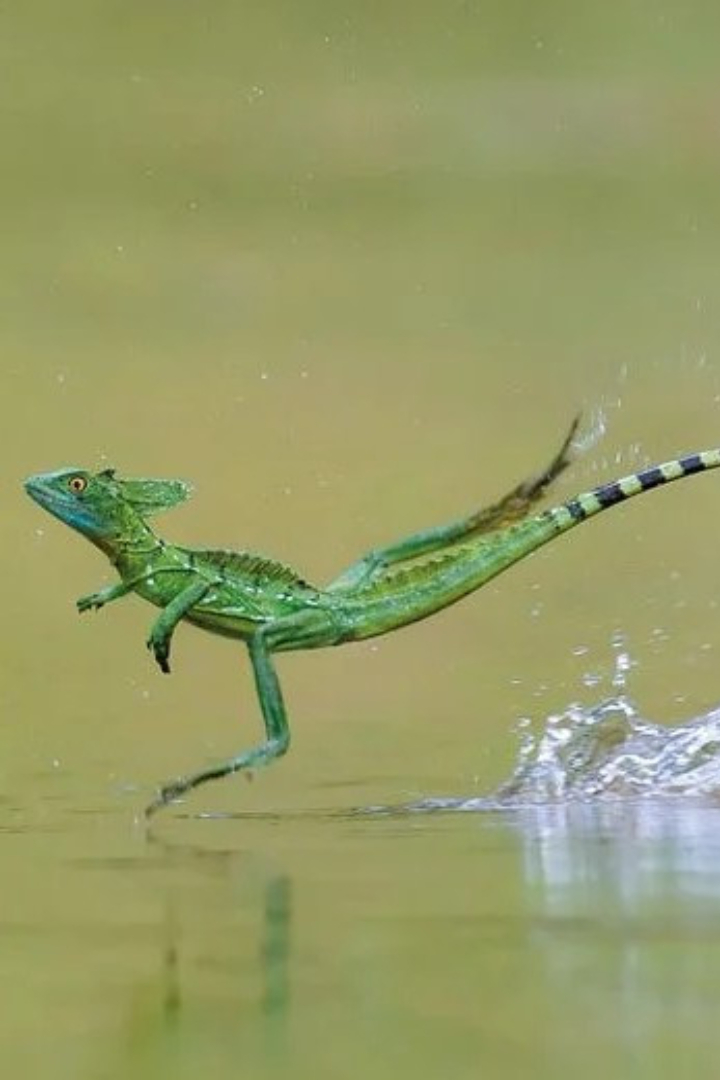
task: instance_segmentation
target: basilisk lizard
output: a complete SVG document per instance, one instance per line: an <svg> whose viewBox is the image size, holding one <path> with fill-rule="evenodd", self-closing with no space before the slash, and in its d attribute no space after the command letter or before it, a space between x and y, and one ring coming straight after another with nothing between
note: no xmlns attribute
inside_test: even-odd
<svg viewBox="0 0 720 1080"><path fill-rule="evenodd" d="M701 452L664 463L605 484L538 514L530 510L569 463L577 419L548 468L520 484L497 502L461 520L417 533L365 555L324 588L313 587L286 565L252 553L192 548L170 544L156 536L146 519L187 499L192 489L181 480L123 479L108 467L96 473L73 467L35 476L25 482L27 493L49 512L85 536L108 557L120 575L120 581L76 601L80 612L97 609L133 591L161 609L146 641L161 670L168 673L171 637L182 619L209 631L246 642L265 726L265 741L235 756L163 785L147 809L148 815L209 780L265 765L286 752L291 738L273 656L277 652L324 647L374 637L429 616L464 597L513 564L556 537L611 506L670 481L720 466L720 448Z"/></svg>

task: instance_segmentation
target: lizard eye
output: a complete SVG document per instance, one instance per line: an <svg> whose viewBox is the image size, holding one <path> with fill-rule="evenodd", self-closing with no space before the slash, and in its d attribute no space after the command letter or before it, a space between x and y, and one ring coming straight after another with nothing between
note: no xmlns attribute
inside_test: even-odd
<svg viewBox="0 0 720 1080"><path fill-rule="evenodd" d="M84 491L87 486L87 479L84 477L79 475L75 475L68 480L68 486L74 493L78 494Z"/></svg>

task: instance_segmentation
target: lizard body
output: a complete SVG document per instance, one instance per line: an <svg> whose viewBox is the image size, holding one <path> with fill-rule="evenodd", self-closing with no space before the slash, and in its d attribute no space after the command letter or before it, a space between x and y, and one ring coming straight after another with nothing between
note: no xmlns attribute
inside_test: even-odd
<svg viewBox="0 0 720 1080"><path fill-rule="evenodd" d="M289 731L281 690L272 657L275 652L322 647L373 637L425 618L454 603L552 539L617 503L671 481L720 466L720 449L705 451L649 468L597 488L537 514L530 511L568 464L577 420L547 469L518 485L503 498L467 518L418 533L361 557L325 588L314 587L286 565L253 553L175 546L157 537L146 519L189 498L190 488L180 480L123 480L110 468L95 473L73 467L31 477L25 482L27 493L49 512L87 537L109 557L121 580L76 602L80 611L98 608L133 591L160 609L147 642L162 671L169 672L170 643L176 627L183 619L211 632L243 640L248 648L266 732L266 741L216 765L177 779L162 787L146 812L151 813L206 781L265 764L287 752Z"/></svg>

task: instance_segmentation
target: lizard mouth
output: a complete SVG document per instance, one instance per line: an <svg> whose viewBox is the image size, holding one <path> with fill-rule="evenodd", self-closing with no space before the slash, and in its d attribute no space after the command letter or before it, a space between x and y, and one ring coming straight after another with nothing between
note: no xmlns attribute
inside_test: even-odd
<svg viewBox="0 0 720 1080"><path fill-rule="evenodd" d="M43 507L53 512L61 499L44 485L40 477L30 477L25 481L24 486L27 494Z"/></svg>
<svg viewBox="0 0 720 1080"><path fill-rule="evenodd" d="M60 520L74 528L89 535L98 532L98 524L88 507L84 507L81 501L74 495L67 495L51 487L43 476L31 476L25 481L24 486L28 495L42 507Z"/></svg>

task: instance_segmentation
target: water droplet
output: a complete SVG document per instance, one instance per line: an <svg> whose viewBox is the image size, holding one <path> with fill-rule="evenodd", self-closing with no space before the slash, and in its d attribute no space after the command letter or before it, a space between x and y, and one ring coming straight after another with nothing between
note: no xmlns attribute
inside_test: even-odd
<svg viewBox="0 0 720 1080"><path fill-rule="evenodd" d="M578 451L583 452L589 450L596 445L605 434L607 429L607 419L605 409L596 407L591 411L590 420L587 430L576 435L573 441L573 445ZM596 469L597 463L593 463Z"/></svg>
<svg viewBox="0 0 720 1080"><path fill-rule="evenodd" d="M585 686L589 688L592 688L598 685L602 682L602 674L597 672L585 672L582 677L582 681Z"/></svg>
<svg viewBox="0 0 720 1080"><path fill-rule="evenodd" d="M612 685L618 689L623 689L626 685L628 672L633 668L637 666L637 661L633 660L627 652L620 652L616 655L615 662L615 669L612 681Z"/></svg>

